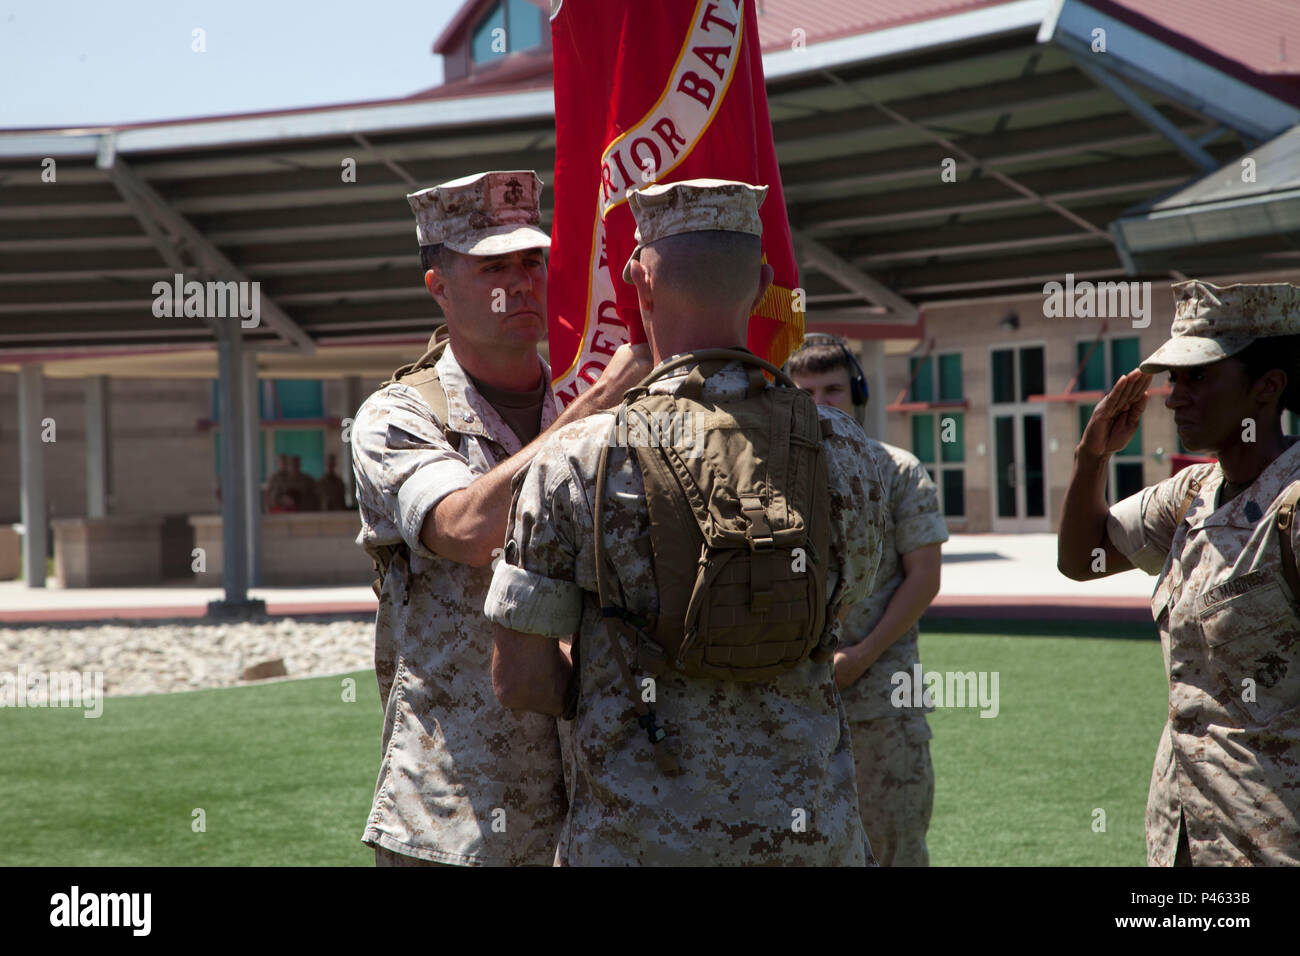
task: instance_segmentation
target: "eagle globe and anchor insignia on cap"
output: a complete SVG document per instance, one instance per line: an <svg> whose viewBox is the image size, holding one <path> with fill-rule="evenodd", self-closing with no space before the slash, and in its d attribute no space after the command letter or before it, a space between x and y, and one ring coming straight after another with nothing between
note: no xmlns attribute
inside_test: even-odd
<svg viewBox="0 0 1300 956"><path fill-rule="evenodd" d="M457 252L474 255L497 255L533 248L549 248L550 238L540 226L539 198L543 183L531 169L478 173L421 190L407 196L417 224L417 240L420 246L443 245Z"/></svg>

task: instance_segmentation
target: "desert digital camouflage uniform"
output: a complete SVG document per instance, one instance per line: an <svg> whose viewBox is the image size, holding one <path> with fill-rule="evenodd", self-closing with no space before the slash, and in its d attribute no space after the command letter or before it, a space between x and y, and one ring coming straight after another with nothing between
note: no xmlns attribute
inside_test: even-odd
<svg viewBox="0 0 1300 956"><path fill-rule="evenodd" d="M898 708L891 703L894 673L911 675L919 660L917 624L913 624L853 685L840 691L851 729L861 815L875 856L884 866L924 866L929 862L925 839L934 801L934 777L928 742L932 736L925 714L934 707ZM862 641L876 625L903 580L902 555L949 539L934 484L917 458L905 450L867 438L879 464L884 495L884 534L881 561L872 593L852 607L841 631L841 644L853 645Z"/></svg>
<svg viewBox="0 0 1300 956"><path fill-rule="evenodd" d="M1135 566L1159 577L1150 606L1160 630L1169 688L1169 716L1161 737L1152 774L1146 818L1148 864L1171 866L1177 857L1180 813L1193 865L1300 864L1300 617L1282 571L1276 517L1288 488L1300 478L1300 443L1287 437L1287 449L1233 498L1220 501L1225 478L1219 463L1195 465L1114 505L1106 522L1109 539ZM1173 284L1177 299L1171 337L1139 366L1146 373L1209 364L1235 354L1259 338L1300 333L1300 288L1284 283L1220 286L1193 280ZM1200 483L1181 522L1177 516L1194 479Z"/></svg>
<svg viewBox="0 0 1300 956"><path fill-rule="evenodd" d="M1287 486L1300 479L1300 443L1293 442L1249 487L1221 507L1216 507L1224 475L1218 463L1195 465L1114 505L1108 523L1109 539L1136 566L1160 577L1150 606L1159 626L1170 693L1169 717L1162 734L1151 779L1146 822L1149 865L1172 866L1176 854L1181 807L1193 865L1300 864L1300 624L1281 572L1275 515ZM1183 521L1175 526L1176 512L1193 477L1202 485ZM1244 693L1246 679L1254 681L1255 699Z"/></svg>
<svg viewBox="0 0 1300 956"><path fill-rule="evenodd" d="M596 469L602 445L610 440L614 416L602 413L561 429L542 448L517 490L504 560L498 565L484 610L492 619L515 630L561 638L577 632L581 684L577 715L571 726L574 769L569 815L562 830L556 862L561 865L720 864L862 865L871 858L858 814L847 719L834 685L831 662L806 661L773 681L746 683L689 678L670 669L655 685L657 716L677 750L683 773L669 778L660 770L614 659L598 606L592 537ZM828 598L843 575L845 602L856 602L868 592L880 560L882 522L877 465L856 424L839 410L820 408L834 429L826 441L830 479L831 555L828 564ZM634 451L618 446L610 450L607 523L609 552L627 608L644 614L657 608L644 487ZM703 396L721 401L743 399L748 375L735 361L708 377ZM651 391L673 391L690 371L683 367L651 386ZM635 669L635 647L623 646ZM802 816L807 830L795 832Z"/></svg>
<svg viewBox="0 0 1300 956"><path fill-rule="evenodd" d="M436 556L419 541L424 517L441 501L522 449L515 433L469 381L449 346L436 364L448 402L447 434L436 425L429 407L413 387L393 383L373 394L358 411L351 435L362 524L359 543L368 548L405 541L411 551L411 570L398 558L385 579L376 620L376 674L385 711L383 756L364 842L422 860L469 865L550 865L566 808L555 719L541 715L508 711L497 702L490 681L494 626L481 613L492 571ZM541 422L543 430L557 418L548 368L542 363L546 386Z"/></svg>

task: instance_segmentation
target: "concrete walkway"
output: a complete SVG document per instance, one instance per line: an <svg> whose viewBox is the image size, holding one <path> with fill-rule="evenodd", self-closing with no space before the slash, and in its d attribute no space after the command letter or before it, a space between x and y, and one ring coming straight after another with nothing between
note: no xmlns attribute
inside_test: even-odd
<svg viewBox="0 0 1300 956"><path fill-rule="evenodd" d="M983 535L956 535L945 545L941 591L928 616L1150 621L1149 602L1155 579L1136 570L1091 583L1071 582L1056 571L1056 538L1053 534ZM93 589L28 588L18 581L0 582L0 623L204 616L208 602L224 597L222 590L179 584L160 587ZM345 587L309 588L255 588L250 596L265 600L272 615L299 615L317 613L373 613L377 603L368 585Z"/></svg>

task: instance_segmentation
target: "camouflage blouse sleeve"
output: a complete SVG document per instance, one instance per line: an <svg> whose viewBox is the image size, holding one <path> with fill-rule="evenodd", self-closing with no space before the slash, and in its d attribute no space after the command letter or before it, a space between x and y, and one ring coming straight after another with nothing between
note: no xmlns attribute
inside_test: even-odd
<svg viewBox="0 0 1300 956"><path fill-rule="evenodd" d="M1163 568L1178 527L1178 511L1194 477L1204 482L1210 469L1194 467L1182 469L1178 474L1146 488L1117 503L1110 509L1107 521L1107 533L1112 544L1135 566L1152 575L1158 575Z"/></svg>
<svg viewBox="0 0 1300 956"><path fill-rule="evenodd" d="M483 612L494 622L517 631L548 636L567 637L579 629L583 596L575 574L578 552L574 505L583 506L558 435L546 443L515 486L503 558L497 561Z"/></svg>
<svg viewBox="0 0 1300 956"><path fill-rule="evenodd" d="M906 554L926 546L946 542L950 536L940 507L936 486L917 457L900 451L891 453L895 463L893 488L889 500L895 527L895 546L898 554Z"/></svg>
<svg viewBox="0 0 1300 956"><path fill-rule="evenodd" d="M468 462L451 445L416 390L402 385L391 385L374 394L358 412L351 435L358 499L380 542L395 529L414 554L431 560L434 556L419 539L426 515L446 496L469 485L475 479Z"/></svg>

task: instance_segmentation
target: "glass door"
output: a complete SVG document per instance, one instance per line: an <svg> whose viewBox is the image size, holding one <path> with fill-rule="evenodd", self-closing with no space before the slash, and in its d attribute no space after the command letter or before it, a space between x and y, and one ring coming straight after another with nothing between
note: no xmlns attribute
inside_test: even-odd
<svg viewBox="0 0 1300 956"><path fill-rule="evenodd" d="M992 398L990 419L992 427L992 527L995 532L1049 531L1044 411L1043 406L1028 402L1028 396L1044 392L1044 346L1035 345L991 350Z"/></svg>

